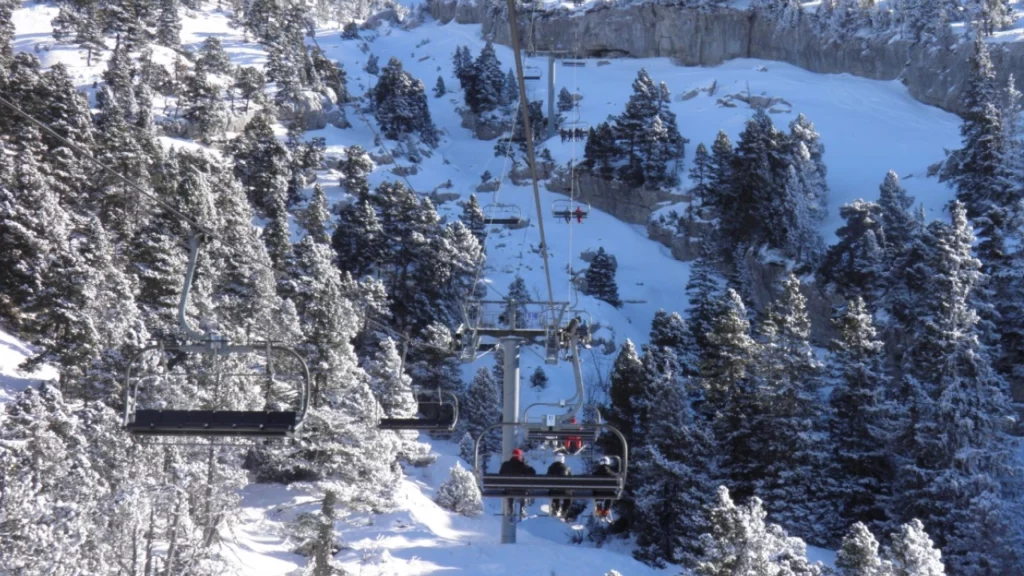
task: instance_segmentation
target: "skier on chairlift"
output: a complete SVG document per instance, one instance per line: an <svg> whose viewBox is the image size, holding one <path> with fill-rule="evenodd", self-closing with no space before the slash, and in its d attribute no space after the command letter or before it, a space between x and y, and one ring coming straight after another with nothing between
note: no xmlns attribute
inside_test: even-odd
<svg viewBox="0 0 1024 576"><path fill-rule="evenodd" d="M577 206L577 207L574 214L575 214L578 223L582 223L585 214L582 210L580 206Z"/></svg>
<svg viewBox="0 0 1024 576"><path fill-rule="evenodd" d="M520 476L532 476L536 475L536 470L532 467L525 463L523 451L517 448L512 451L511 457L508 461L503 462L499 470L499 475ZM520 518L525 518L527 513L527 504L525 499L520 499ZM509 511L514 513L515 502L515 498L508 498L507 503Z"/></svg>
<svg viewBox="0 0 1024 576"><path fill-rule="evenodd" d="M568 436L563 444L563 447L565 451L572 455L576 455L583 450L582 436ZM570 424L577 425L577 420L575 416L570 418Z"/></svg>
<svg viewBox="0 0 1024 576"><path fill-rule="evenodd" d="M559 453L555 455L555 461L549 467L547 471L547 476L572 476L571 470L565 463L565 456ZM571 503L571 500L567 498L561 499L557 498L553 498L550 507L550 516L562 518L567 513Z"/></svg>
<svg viewBox="0 0 1024 576"><path fill-rule="evenodd" d="M595 504L595 516L607 522L611 522L610 507L611 509L612 499L606 499L604 500L598 500ZM594 472L594 476L616 476L615 472L611 469L611 458L607 456L603 456L599 461L599 465Z"/></svg>

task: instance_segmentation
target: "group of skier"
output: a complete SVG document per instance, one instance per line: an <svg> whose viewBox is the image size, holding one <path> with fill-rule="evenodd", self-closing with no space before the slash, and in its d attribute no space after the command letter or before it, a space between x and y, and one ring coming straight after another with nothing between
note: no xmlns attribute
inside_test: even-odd
<svg viewBox="0 0 1024 576"><path fill-rule="evenodd" d="M522 476L536 476L536 470L525 462L523 451L517 448L513 450L510 459L502 463L499 471L499 475ZM572 476L572 471L565 461L565 455L562 451L555 454L555 461L547 468L546 476ZM550 507L550 516L566 520L571 504L572 498L553 498ZM594 515L602 520L610 521L611 498L596 501ZM592 474L596 476L616 476L609 457L603 456ZM580 448L582 443L579 439L568 438L565 443L565 449L570 452L577 442ZM526 518L528 501L520 500L519 518ZM515 498L508 498L507 503L509 510L514 512L515 504Z"/></svg>
<svg viewBox="0 0 1024 576"><path fill-rule="evenodd" d="M581 128L573 128L571 129L560 129L559 134L562 142L571 141L585 141L587 138L587 131Z"/></svg>

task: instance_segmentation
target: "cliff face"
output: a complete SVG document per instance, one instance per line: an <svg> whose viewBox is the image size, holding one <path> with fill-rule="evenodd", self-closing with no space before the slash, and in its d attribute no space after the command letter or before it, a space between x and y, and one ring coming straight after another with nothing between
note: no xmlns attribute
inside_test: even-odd
<svg viewBox="0 0 1024 576"><path fill-rule="evenodd" d="M722 8L705 11L678 6L638 5L619 8L601 8L570 16L565 12L519 17L519 28L523 46L533 45L537 50L574 49L587 56L671 57L683 65L714 66L730 59L747 57L782 61L817 73L847 73L872 79L889 80L900 79L917 100L959 113L960 94L969 70L970 43L962 43L952 49L917 44L883 35L867 38L850 38L838 43L818 31L813 15L805 14L794 24L786 24L752 11ZM430 4L431 14L441 22L480 23L485 37L502 44L509 44L509 31L501 3L491 4L436 0ZM991 57L1002 84L1012 72L1018 79L1024 76L1024 43L990 44Z"/></svg>

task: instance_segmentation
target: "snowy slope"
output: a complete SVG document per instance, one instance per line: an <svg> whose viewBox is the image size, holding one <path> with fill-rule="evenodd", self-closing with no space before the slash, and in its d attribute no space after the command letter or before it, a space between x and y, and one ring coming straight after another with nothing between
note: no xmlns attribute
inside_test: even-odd
<svg viewBox="0 0 1024 576"><path fill-rule="evenodd" d="M594 59L581 69L558 68L557 85L582 93L581 119L593 125L623 110L638 68L646 68L655 81L665 81L671 89L681 132L693 142L710 144L719 128L735 140L752 111L741 103L735 109L716 105L718 98L747 92L781 98L790 104L771 116L781 129L801 111L815 123L825 145L831 191L830 218L821 229L829 240L838 224L838 206L859 197L874 199L886 170L897 170L911 194L926 205L930 217L939 217L952 192L924 175L927 166L943 157L943 149L958 146L957 117L914 101L899 82L878 82L845 75L818 75L781 63L740 59L712 68L682 68L664 59L614 60L600 68ZM398 498L399 511L386 515L349 517L337 525L348 548L339 555L352 572L362 574L417 574L454 571L472 574L603 574L613 568L628 576L663 573L633 561L626 549L565 546L571 529L549 518L531 518L520 525L518 546L499 546L497 502L487 503L488 513L476 520L453 516L434 505L430 498L456 459L452 444L436 443L440 461L425 469L410 470ZM617 258L619 292L622 299L645 301L616 308L582 295L577 306L585 309L621 343L627 338L646 343L651 318L658 309L682 310L689 265L673 260L666 248L647 239L645 231L595 210L583 225L554 222L548 212L553 201L564 197L541 190L556 299L575 301L565 269L584 269L579 253L602 246ZM281 531L283 522L316 505L307 496L275 486L251 486L244 491L244 509L233 528L230 550L244 574L288 574L305 561L292 553ZM418 192L427 194L448 179L464 200L469 197L485 169L496 175L504 173L504 159L493 157L493 142L480 142L461 126L455 108L463 97L457 92L428 100L434 122L445 133L440 147L409 179ZM459 85L451 73L451 55L457 45L468 45L475 55L484 44L477 26L427 23L407 31L382 27L368 45L383 66L393 55L430 88L441 74L450 90ZM540 257L529 250L540 243L531 188L504 183L500 192L479 194L482 203L514 203L534 221L529 228L512 232L494 228L488 239L487 280L502 294L517 273L525 277L531 292L546 297ZM89 67L75 48L54 45L49 24L57 9L30 2L15 12L18 50L37 52L45 66L65 62L82 89L88 91L106 64L101 59ZM227 14L212 10L188 15L183 23L182 43L194 49L208 35L217 35L236 64L256 65L265 61L264 51L230 26ZM349 91L360 95L376 81L361 70L366 61L357 41L342 41L336 30L321 31L318 43L349 72ZM14 339L0 332L0 400L38 378L53 378L52 370L28 377L15 372L28 350ZM375 152L373 130L350 108L351 129L328 128L305 136L327 138L329 155L355 143ZM571 367L565 363L545 368L552 382L543 397L524 386L521 403L571 396ZM585 353L584 375L589 385L606 377L613 357L594 351ZM559 163L582 155L582 143L546 143ZM526 348L520 360L524 379L543 362L538 351ZM321 179L333 201L345 198L334 173L326 172ZM531 100L545 99L544 79L531 83ZM370 184L393 178L389 166L377 167ZM509 48L495 47L505 69L513 64ZM681 94L715 85L715 92L681 100ZM438 208L448 218L456 217L460 209L451 201ZM487 357L466 368L467 377L479 366L492 366L493 360ZM812 550L812 559L829 559L829 552ZM526 63L547 68L540 59Z"/></svg>

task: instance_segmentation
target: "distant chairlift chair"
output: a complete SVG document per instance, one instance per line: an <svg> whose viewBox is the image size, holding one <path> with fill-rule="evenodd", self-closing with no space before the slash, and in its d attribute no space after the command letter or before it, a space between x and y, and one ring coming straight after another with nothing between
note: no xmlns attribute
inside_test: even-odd
<svg viewBox="0 0 1024 576"><path fill-rule="evenodd" d="M211 332L198 332L188 325L185 314L190 289L195 271L200 239L198 235L192 237L184 287L179 303L179 324L182 331L192 342L183 344L159 344L145 348L134 356L128 366L125 383L125 403L123 423L126 431L137 438L156 437L202 437L290 438L300 428L307 410L310 394L310 375L305 361L294 349L267 342L233 345ZM266 410L137 409L140 396L155 403L154 396L166 391L169 382L195 389L212 385L214 402L225 391L260 385ZM194 392L169 390L181 397ZM294 409L277 408L283 404L294 404ZM199 359L199 365L187 362L188 358ZM184 360L185 369L177 368Z"/></svg>
<svg viewBox="0 0 1024 576"><path fill-rule="evenodd" d="M562 219L569 223L574 217L578 222L590 216L591 207L589 203L566 199L560 199L554 201L552 205L552 213L553 217Z"/></svg>
<svg viewBox="0 0 1024 576"><path fill-rule="evenodd" d="M521 210L518 205L502 204L489 204L484 207L484 224L491 225L518 226L522 224L523 220Z"/></svg>
<svg viewBox="0 0 1024 576"><path fill-rule="evenodd" d="M418 413L426 416L422 418L379 418L378 428L384 430L412 430L435 431L453 431L458 421L458 401L454 393L440 390L433 392L414 390L418 404ZM435 399L422 400L420 395L432 395ZM450 415L444 415L445 407L450 407ZM436 411L435 415L428 415L432 411ZM430 406L433 410L423 410ZM451 401L445 402L446 396Z"/></svg>
<svg viewBox="0 0 1024 576"><path fill-rule="evenodd" d="M540 67L534 66L524 66L523 71L523 76L524 80L531 81L541 80L541 71Z"/></svg>

